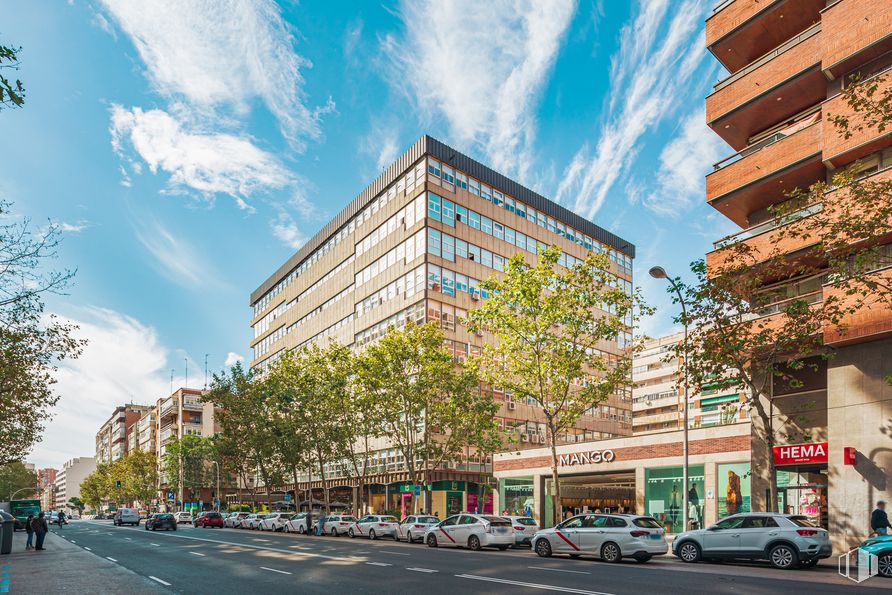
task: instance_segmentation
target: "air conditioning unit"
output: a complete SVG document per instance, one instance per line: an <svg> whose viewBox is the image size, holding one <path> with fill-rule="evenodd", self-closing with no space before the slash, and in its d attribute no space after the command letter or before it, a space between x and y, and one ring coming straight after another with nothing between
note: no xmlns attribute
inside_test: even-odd
<svg viewBox="0 0 892 595"><path fill-rule="evenodd" d="M476 292L470 294L471 296L472 301L479 301L480 297L479 296Z"/></svg>
<svg viewBox="0 0 892 595"><path fill-rule="evenodd" d="M546 444L546 437L543 435L541 435L537 438L539 438L539 443L542 444Z"/></svg>
<svg viewBox="0 0 892 595"><path fill-rule="evenodd" d="M529 435L525 433L524 433L520 435L520 441L523 442L529 442Z"/></svg>
<svg viewBox="0 0 892 595"><path fill-rule="evenodd" d="M512 410L512 411L516 409L516 403L512 401L508 401L507 404L507 406L508 410Z"/></svg>
<svg viewBox="0 0 892 595"><path fill-rule="evenodd" d="M481 330L477 330L475 334L477 335L475 336L481 337L483 336L483 332Z"/></svg>

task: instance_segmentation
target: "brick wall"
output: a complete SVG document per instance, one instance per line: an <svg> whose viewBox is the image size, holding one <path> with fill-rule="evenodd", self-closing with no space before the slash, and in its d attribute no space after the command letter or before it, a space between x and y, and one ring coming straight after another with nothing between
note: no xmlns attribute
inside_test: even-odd
<svg viewBox="0 0 892 595"><path fill-rule="evenodd" d="M823 41L822 56L822 69L826 70L855 53L889 36L892 31L892 3L887 0L843 0L826 10L822 16L822 29L827 33Z"/></svg>

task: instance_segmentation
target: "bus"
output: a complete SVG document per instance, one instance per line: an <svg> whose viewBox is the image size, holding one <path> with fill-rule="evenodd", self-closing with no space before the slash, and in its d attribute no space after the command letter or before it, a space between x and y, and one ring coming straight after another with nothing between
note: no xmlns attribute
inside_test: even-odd
<svg viewBox="0 0 892 595"><path fill-rule="evenodd" d="M36 517L41 511L40 499L28 499L26 500L11 500L9 504L10 508L10 512L15 518L14 530L25 530L24 524L28 516L32 514Z"/></svg>

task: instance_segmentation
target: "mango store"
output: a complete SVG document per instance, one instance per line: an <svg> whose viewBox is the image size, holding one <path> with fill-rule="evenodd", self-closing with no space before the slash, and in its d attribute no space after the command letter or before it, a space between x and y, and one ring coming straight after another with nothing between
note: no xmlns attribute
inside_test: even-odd
<svg viewBox="0 0 892 595"><path fill-rule="evenodd" d="M557 448L559 475L561 479L561 513L563 517L584 512L625 512L653 515L673 533L683 530L683 490L687 489L689 497L689 516L693 527L704 527L731 513L750 511L751 445L751 426L748 422L689 430L689 484L683 484L683 432L678 430L583 443L563 445ZM494 504L499 512L514 514L530 514L546 526L552 526L552 502L551 455L547 447L496 454L492 463L498 488Z"/></svg>

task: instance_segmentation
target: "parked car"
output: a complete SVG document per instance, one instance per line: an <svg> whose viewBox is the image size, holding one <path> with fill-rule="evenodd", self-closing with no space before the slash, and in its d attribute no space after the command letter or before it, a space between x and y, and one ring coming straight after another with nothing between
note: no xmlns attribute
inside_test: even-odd
<svg viewBox="0 0 892 595"><path fill-rule="evenodd" d="M777 569L790 569L796 567L811 568L822 559L832 556L832 548L827 531L812 524L806 517L776 513L744 513L727 517L706 529L685 532L677 535L672 545L673 554L689 564L704 559L727 559L731 558L766 559Z"/></svg>
<svg viewBox="0 0 892 595"><path fill-rule="evenodd" d="M145 524L145 530L150 530L155 531L160 529L177 531L177 522L173 514L169 513L157 513L147 517Z"/></svg>
<svg viewBox="0 0 892 595"><path fill-rule="evenodd" d="M399 521L396 517L388 515L367 515L357 520L353 517L349 517L352 521L347 532L350 537L366 537L372 540L385 536L391 537L395 540L398 539L398 531ZM337 534L342 534L342 529L343 525L339 523L337 530ZM333 531L331 534L336 535Z"/></svg>
<svg viewBox="0 0 892 595"><path fill-rule="evenodd" d="M534 518L526 516L503 516L510 521L515 531L515 546L523 545L526 546L531 546L532 542L532 538L539 530L539 526Z"/></svg>
<svg viewBox="0 0 892 595"><path fill-rule="evenodd" d="M494 547L503 551L515 543L514 529L509 520L501 517L465 513L458 515L454 515L431 527L424 534L425 543L430 547L467 547L473 550L479 550L483 547Z"/></svg>
<svg viewBox="0 0 892 595"><path fill-rule="evenodd" d="M266 515L259 525L259 529L263 531L280 531L284 530L285 524L292 515L289 513L271 513Z"/></svg>
<svg viewBox="0 0 892 595"><path fill-rule="evenodd" d="M52 511L54 512L48 512L45 514L45 518L48 524L48 525L59 524L59 519L58 512Z"/></svg>
<svg viewBox="0 0 892 595"><path fill-rule="evenodd" d="M242 520L251 514L247 512L237 512L235 513L231 513L224 521L224 527L233 528L239 527Z"/></svg>
<svg viewBox="0 0 892 595"><path fill-rule="evenodd" d="M293 532L301 534L305 534L307 531L306 522L307 524L307 513L301 512L290 517L284 524L284 531L289 533ZM313 518L316 518L315 513Z"/></svg>
<svg viewBox="0 0 892 595"><path fill-rule="evenodd" d="M241 524L241 528L256 530L258 529L261 522L265 518L266 514L251 514L243 520Z"/></svg>
<svg viewBox="0 0 892 595"><path fill-rule="evenodd" d="M178 524L183 523L187 523L191 524L193 520L192 514L187 511L181 511L173 514L175 519Z"/></svg>
<svg viewBox="0 0 892 595"><path fill-rule="evenodd" d="M352 515L344 514L334 515L325 516L322 533L326 535L336 536L335 537L348 534L350 529L355 524L356 518ZM313 517L317 519L320 517Z"/></svg>
<svg viewBox="0 0 892 595"><path fill-rule="evenodd" d="M201 512L193 521L193 526L197 528L200 527L204 528L213 527L222 528L224 525L224 518L220 512Z"/></svg>
<svg viewBox="0 0 892 595"><path fill-rule="evenodd" d="M424 515L409 515L397 527L398 539L404 539L409 543L423 540L424 534L428 528L441 522L436 516Z"/></svg>
<svg viewBox="0 0 892 595"><path fill-rule="evenodd" d="M125 524L129 524L134 526L138 526L141 520L139 514L135 509L127 508L121 508L116 511L113 518L113 524L116 526L121 526Z"/></svg>
<svg viewBox="0 0 892 595"><path fill-rule="evenodd" d="M888 578L892 578L892 535L887 535L870 538L863 542L859 548L877 556L877 568L880 576Z"/></svg>
<svg viewBox="0 0 892 595"><path fill-rule="evenodd" d="M532 538L531 547L541 557L549 557L554 554L567 554L572 557L589 556L597 556L605 562L619 562L624 557L631 557L642 563L649 561L653 556L666 554L668 550L664 529L656 519L646 516L611 514L584 514L572 517L552 528L538 531Z"/></svg>

